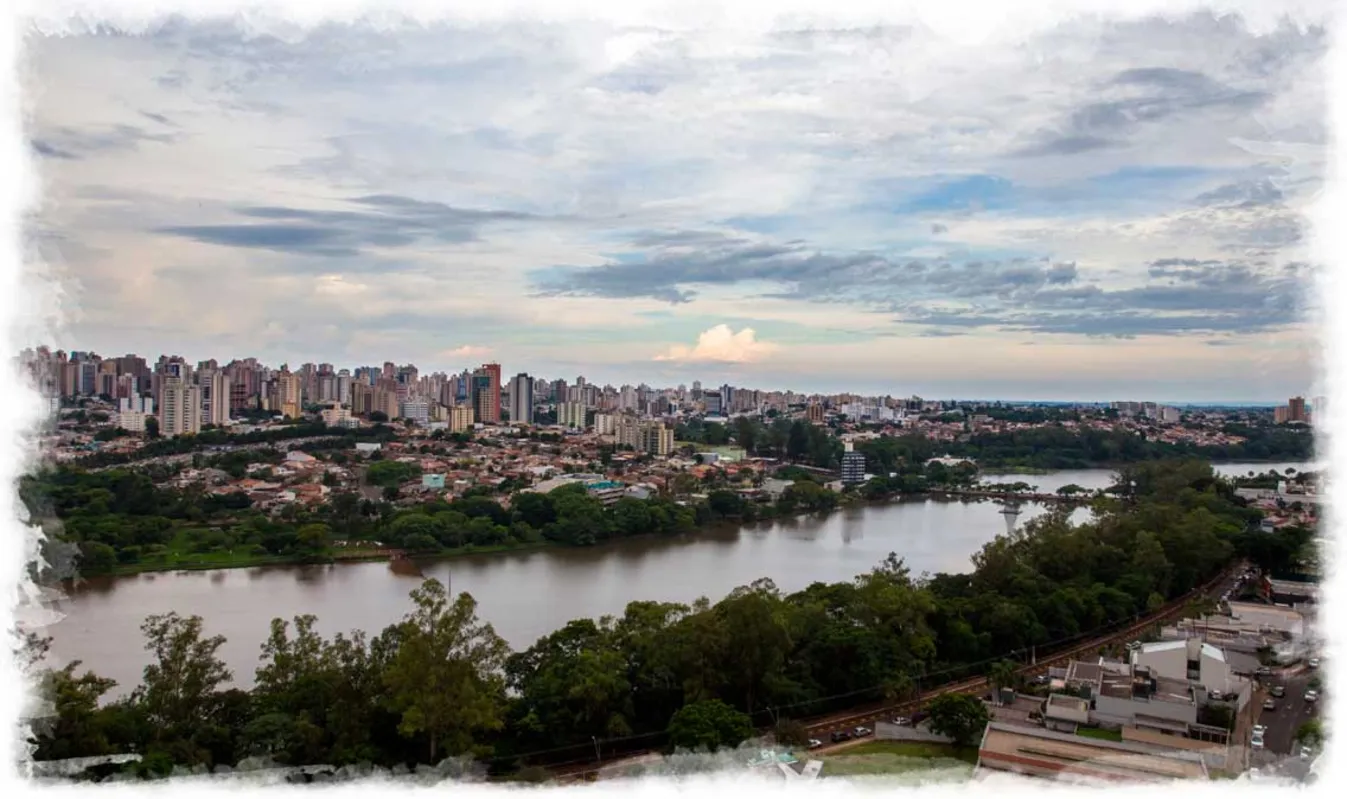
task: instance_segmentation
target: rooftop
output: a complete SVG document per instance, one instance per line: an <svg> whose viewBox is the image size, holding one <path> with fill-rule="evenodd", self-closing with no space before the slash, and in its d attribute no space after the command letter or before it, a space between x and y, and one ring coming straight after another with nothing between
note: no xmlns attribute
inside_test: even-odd
<svg viewBox="0 0 1347 799"><path fill-rule="evenodd" d="M979 767L1022 772L1045 777L1072 776L1119 781L1163 781L1186 778L1206 778L1207 772L1200 756L1185 752L1159 753L1144 745L1098 740L1032 728L993 723L988 726L980 748Z"/></svg>

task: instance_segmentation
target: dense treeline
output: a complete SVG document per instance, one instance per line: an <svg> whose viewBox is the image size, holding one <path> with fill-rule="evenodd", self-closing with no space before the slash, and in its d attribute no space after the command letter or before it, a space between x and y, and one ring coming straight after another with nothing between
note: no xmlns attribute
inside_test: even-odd
<svg viewBox="0 0 1347 799"><path fill-rule="evenodd" d="M829 428L813 425L799 419L771 418L764 420L742 415L724 424L693 420L675 427L675 438L680 441L717 446L733 443L746 451L750 456L772 458L807 464L824 469L835 469L839 467L843 451L842 445Z"/></svg>
<svg viewBox="0 0 1347 799"><path fill-rule="evenodd" d="M1285 533L1269 536L1249 531L1257 518L1202 461L1141 464L1121 470L1115 499L1099 500L1096 521L1073 526L1063 513L1047 514L984 546L969 573L913 577L896 557L849 583L821 584L787 595L764 579L713 603L704 599L690 605L636 601L619 617L575 621L515 654L478 618L470 596L450 597L432 580L413 593L413 613L372 639L358 633L324 640L313 632L311 619L273 622L252 692L226 689L227 672L214 656L220 640L203 638L199 620L160 616L146 622L147 644L155 656L141 686L127 698L99 708L110 683L73 666L47 676L59 714L52 727L34 734L39 758L135 751L147 756L143 769L164 771L170 765L231 763L256 754L290 764L373 762L384 764L431 762L450 754L479 758L501 773L546 758L585 758L595 745L737 744L754 725L765 726L885 696L897 698L1019 658L1025 651L1122 622L1188 592L1241 555L1262 560ZM546 531L558 502L522 511ZM563 493L560 505L580 499Z"/></svg>
<svg viewBox="0 0 1347 799"><path fill-rule="evenodd" d="M170 438L154 438L132 453L95 453L78 459L78 465L89 468L118 465L151 458L187 454L207 447L224 446L244 447L261 444L270 444L311 437L330 437L342 442L349 448L357 441L388 441L396 437L392 429L382 425L365 428L342 428L330 427L320 421L303 421L272 428L244 433L231 432L225 428L207 429L197 434L177 436Z"/></svg>
<svg viewBox="0 0 1347 799"><path fill-rule="evenodd" d="M1244 444L1216 447L1200 447L1189 444L1174 444L1148 439L1127 430L1072 429L1054 425L1002 433L976 433L964 440L942 444L916 434L884 437L856 443L856 449L866 455L868 471L885 476L905 465L911 469L931 458L943 455L970 458L983 467L1049 469L1056 470L1085 468L1189 457L1197 457L1212 461L1307 460L1313 456L1313 436L1310 432L1278 427L1254 427L1241 429L1239 434L1249 437Z"/></svg>
<svg viewBox="0 0 1347 799"><path fill-rule="evenodd" d="M194 484L182 490L158 486L147 473L117 469L95 472L63 467L22 478L19 492L35 518L59 521L53 537L78 548L80 572L90 576L126 568L190 562L224 565L260 558L315 560L333 555L335 542L366 549L398 548L421 556L469 549L518 547L546 542L569 546L588 546L639 535L679 535L719 521L753 521L792 513L829 510L837 505L838 495L807 479L800 479L773 503L756 503L725 487L715 487L705 501L677 502L664 496L624 497L607 506L576 483L543 494L521 490L510 497L508 510L497 498L469 492L449 502L437 498L407 507L365 498L353 491L335 491L324 504L310 509L291 503L273 514L256 509L246 493L213 494ZM366 474L367 483L397 496L397 485L418 475L415 466L395 461L373 461ZM247 465L258 463L259 453L238 450L208 460L239 478ZM266 465L254 477L267 478Z"/></svg>

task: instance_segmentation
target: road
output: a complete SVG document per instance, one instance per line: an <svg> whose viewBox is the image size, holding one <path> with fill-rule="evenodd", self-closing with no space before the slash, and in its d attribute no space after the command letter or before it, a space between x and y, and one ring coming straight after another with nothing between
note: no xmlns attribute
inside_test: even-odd
<svg viewBox="0 0 1347 799"><path fill-rule="evenodd" d="M1276 710L1269 712L1261 709L1261 697L1256 723L1264 725L1268 729L1265 733L1265 750L1254 754L1253 765L1263 765L1285 756L1297 754L1299 748L1294 741L1294 735L1301 724L1314 717L1317 703L1306 703L1303 697L1314 672L1309 672L1288 676L1284 678L1274 677L1268 681L1267 685L1284 685L1286 689L1285 697L1276 700Z"/></svg>

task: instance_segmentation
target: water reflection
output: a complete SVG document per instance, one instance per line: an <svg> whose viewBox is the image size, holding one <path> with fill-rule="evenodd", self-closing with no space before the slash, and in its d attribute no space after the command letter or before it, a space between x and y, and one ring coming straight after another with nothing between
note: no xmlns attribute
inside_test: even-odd
<svg viewBox="0 0 1347 799"><path fill-rule="evenodd" d="M99 673L118 681L113 698L135 687L148 660L139 628L146 615L171 611L204 617L207 634L227 637L221 653L243 687L250 686L270 619L314 613L323 636L360 628L374 636L410 611L409 593L423 577L435 577L477 598L480 614L515 648L524 648L573 619L621 613L631 600L689 603L701 595L717 600L736 587L769 576L784 592L799 591L814 582L847 581L878 566L891 551L904 559L913 574L967 571L973 554L1005 529L1005 521L994 502L915 501L849 508L826 516L791 518L738 529L716 529L700 535L669 538L647 537L586 549L556 549L469 556L437 561L380 561L301 567L266 566L243 570L164 573L139 577L91 579L69 588L70 599L59 604L68 617L46 630L53 638L53 661L80 659ZM1070 472L1024 478L1048 491L1071 482L1090 488L1112 482L1109 473ZM1042 506L1025 505L1017 527L1046 511ZM1089 517L1089 509L1079 508L1071 517L1078 522Z"/></svg>

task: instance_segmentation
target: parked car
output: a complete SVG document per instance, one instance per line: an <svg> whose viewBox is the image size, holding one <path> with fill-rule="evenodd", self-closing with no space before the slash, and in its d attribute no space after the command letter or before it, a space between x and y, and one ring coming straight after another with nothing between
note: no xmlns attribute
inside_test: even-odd
<svg viewBox="0 0 1347 799"><path fill-rule="evenodd" d="M1318 692L1314 690L1307 690L1304 696L1304 701L1308 703L1312 703L1317 701L1318 696Z"/></svg>
<svg viewBox="0 0 1347 799"><path fill-rule="evenodd" d="M1280 698L1284 697L1285 693L1285 686L1281 685L1276 685L1271 688L1270 692L1272 697Z"/></svg>
<svg viewBox="0 0 1347 799"><path fill-rule="evenodd" d="M1259 733L1255 733L1251 740L1251 747L1256 750L1260 750L1264 748L1264 742L1263 735Z"/></svg>
<svg viewBox="0 0 1347 799"><path fill-rule="evenodd" d="M907 717L898 716L891 719L891 723L898 726L911 726L912 720Z"/></svg>
<svg viewBox="0 0 1347 799"><path fill-rule="evenodd" d="M1302 746L1299 751L1300 758L1305 760L1312 759L1313 755L1313 751L1310 747L1306 746Z"/></svg>
<svg viewBox="0 0 1347 799"><path fill-rule="evenodd" d="M1308 667L1312 669L1316 669L1319 667L1320 663L1319 659L1316 657L1308 659L1307 663Z"/></svg>
<svg viewBox="0 0 1347 799"><path fill-rule="evenodd" d="M1267 727L1261 724L1259 725L1254 725L1252 729L1252 733L1254 736L1261 737L1266 733Z"/></svg>
<svg viewBox="0 0 1347 799"><path fill-rule="evenodd" d="M808 748L812 750L823 746L823 742L817 739L810 739L808 742Z"/></svg>
<svg viewBox="0 0 1347 799"><path fill-rule="evenodd" d="M868 728L863 726L857 726L852 732L853 735L858 738L870 735L872 731Z"/></svg>
<svg viewBox="0 0 1347 799"><path fill-rule="evenodd" d="M1276 707L1276 703L1274 699L1270 698L1265 700L1262 706L1264 711L1275 711Z"/></svg>
<svg viewBox="0 0 1347 799"><path fill-rule="evenodd" d="M834 743L838 743L847 741L851 739L851 734L846 731L834 731L831 736L831 741Z"/></svg>

